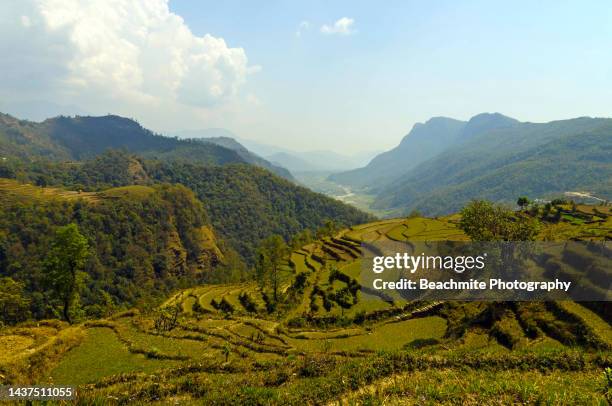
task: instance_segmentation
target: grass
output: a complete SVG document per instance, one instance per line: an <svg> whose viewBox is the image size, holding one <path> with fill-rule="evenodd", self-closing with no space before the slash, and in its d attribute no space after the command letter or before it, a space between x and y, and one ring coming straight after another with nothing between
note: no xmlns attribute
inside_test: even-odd
<svg viewBox="0 0 612 406"><path fill-rule="evenodd" d="M126 198L143 200L147 198L156 191L154 189L148 186L133 185L129 186L119 187L109 189L104 191L100 195L105 198Z"/></svg>
<svg viewBox="0 0 612 406"><path fill-rule="evenodd" d="M416 340L431 339L441 339L445 332L446 324L445 319L435 316L394 323L389 323L357 335L354 330L326 335L312 335L306 340L293 339L289 342L300 350L321 352L332 351L369 350L375 351L380 350L396 350ZM342 337L349 334L349 337Z"/></svg>
<svg viewBox="0 0 612 406"><path fill-rule="evenodd" d="M362 404L392 404L399 403L409 405L432 404L462 404L466 405L499 404L607 404L603 394L604 383L601 372L596 370L587 372L558 372L544 373L537 371L486 371L470 370L443 369L414 372L396 375L382 380L346 397L347 402Z"/></svg>
<svg viewBox="0 0 612 406"><path fill-rule="evenodd" d="M569 301L561 301L556 304L566 311L576 316L584 325L588 329L598 338L603 342L606 343L612 347L612 329L608 323L606 322L599 316L592 311L583 306L578 303Z"/></svg>
<svg viewBox="0 0 612 406"><path fill-rule="evenodd" d="M81 345L69 351L58 365L49 374L50 381L56 385L78 385L95 382L106 376L136 371L143 372L152 372L164 367L177 366L177 361L149 359L143 355L130 353L125 346L117 337L113 331L107 328L92 328L87 330L87 336Z"/></svg>
<svg viewBox="0 0 612 406"><path fill-rule="evenodd" d="M12 358L17 354L28 349L32 348L35 341L34 338L26 336L20 335L10 335L6 335L0 336L0 363L5 362Z"/></svg>
<svg viewBox="0 0 612 406"><path fill-rule="evenodd" d="M34 342L27 341L30 345L27 349L10 353L0 359L0 384L18 384L25 385L37 382L62 359L66 352L78 346L84 338L84 330L81 326L63 328L60 322L57 329L44 329L44 331L37 327L28 328L26 327L14 329L18 336L27 335L33 338ZM7 334L0 336L0 340L5 348L11 343L16 345L15 336L10 330ZM8 345L4 342L3 337L7 337ZM22 341L19 345L25 345Z"/></svg>

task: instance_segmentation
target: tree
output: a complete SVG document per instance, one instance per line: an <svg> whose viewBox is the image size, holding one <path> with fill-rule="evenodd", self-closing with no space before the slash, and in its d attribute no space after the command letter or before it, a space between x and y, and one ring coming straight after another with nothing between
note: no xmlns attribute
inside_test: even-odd
<svg viewBox="0 0 612 406"><path fill-rule="evenodd" d="M511 269L520 266L522 262L521 258L527 255L532 249L531 244L515 244L519 242L534 241L539 231L539 224L538 220L523 213L516 213L500 205L495 205L490 202L482 200L474 200L461 211L460 226L473 241L480 242L503 242L499 244L488 245L493 250L489 256L490 261L496 256L502 265ZM498 255L494 251L499 251Z"/></svg>
<svg viewBox="0 0 612 406"><path fill-rule="evenodd" d="M519 197L517 201L517 205L523 209L529 205L530 203L529 199L525 196L521 196L523 197Z"/></svg>
<svg viewBox="0 0 612 406"><path fill-rule="evenodd" d="M468 204L461 212L461 217L460 226L473 241L534 241L539 229L539 224L536 219L522 214L518 214L500 205L495 205L488 201L482 200L475 200Z"/></svg>
<svg viewBox="0 0 612 406"><path fill-rule="evenodd" d="M280 267L288 252L288 248L283 238L279 235L273 235L263 240L263 241L258 250L257 257L256 270L258 278L262 287L268 282L272 284L274 302L278 302L278 288L280 280Z"/></svg>
<svg viewBox="0 0 612 406"><path fill-rule="evenodd" d="M348 287L344 287L335 293L335 300L341 308L342 316L344 316L344 309L350 309L353 304L353 296L350 291Z"/></svg>
<svg viewBox="0 0 612 406"><path fill-rule="evenodd" d="M78 296L82 281L82 270L89 254L89 249L87 239L80 233L76 224L72 223L57 229L44 265L49 286L57 298L61 301L63 309L63 315L66 321L72 322L70 314L71 308Z"/></svg>
<svg viewBox="0 0 612 406"><path fill-rule="evenodd" d="M292 250L296 250L312 242L313 238L311 230L307 228L293 236L290 242L290 246Z"/></svg>
<svg viewBox="0 0 612 406"><path fill-rule="evenodd" d="M322 237L332 236L338 232L342 227L335 221L331 219L327 219L326 221L325 219L324 225L318 229L317 229L316 233L316 237L319 239L324 238Z"/></svg>
<svg viewBox="0 0 612 406"><path fill-rule="evenodd" d="M170 331L177 327L179 323L179 316L182 309L179 303L173 306L169 306L163 307L157 310L155 319L154 320L154 326L157 332L160 333Z"/></svg>
<svg viewBox="0 0 612 406"><path fill-rule="evenodd" d="M18 282L9 277L0 278L0 322L4 322L8 324L13 324L25 320L30 316L30 312L29 308L30 302L24 295L24 287L23 283Z"/></svg>

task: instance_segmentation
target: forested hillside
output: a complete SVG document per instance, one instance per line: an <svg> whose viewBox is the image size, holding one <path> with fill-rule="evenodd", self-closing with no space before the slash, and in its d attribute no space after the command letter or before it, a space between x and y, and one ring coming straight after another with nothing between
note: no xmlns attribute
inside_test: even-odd
<svg viewBox="0 0 612 406"><path fill-rule="evenodd" d="M212 223L220 235L224 236L233 247L251 263L256 249L261 241L273 234L281 235L287 241L294 235L307 229L314 232L331 219L339 227L372 221L373 217L343 203L280 178L263 169L244 165L229 165L221 167L208 167L182 163L161 163L157 162L146 165L149 176L157 181L183 184L191 188L202 201L211 215Z"/></svg>
<svg viewBox="0 0 612 406"><path fill-rule="evenodd" d="M296 185L271 173L264 169L244 164L210 166L171 161L147 160L118 151L110 151L93 159L78 163L55 163L48 161L27 162L11 159L0 162L0 176L14 178L41 185L65 186L74 190L96 191L111 187L131 185L149 185L159 183L179 183L193 190L208 212L215 231L249 263L253 260L255 252L261 241L272 234L278 234L288 241L295 234L308 229L314 232L329 220L336 222L338 226L358 224L372 220L371 216L331 198Z"/></svg>
<svg viewBox="0 0 612 406"><path fill-rule="evenodd" d="M122 307L153 302L180 286L189 286L198 281L204 282L214 276L215 268L222 267L225 258L217 244L205 208L189 189L180 185L133 186L109 189L102 192L69 192L63 189L47 188L21 184L13 180L0 179L0 284L14 288L1 290L4 295L12 291L13 298L2 297L2 307L12 312L4 316L4 322L13 322L30 318L43 318L58 317L56 312L61 301L54 293L53 281L49 279L49 254L56 241L56 230L73 223L85 239L87 245L82 274L78 278L82 294L76 299L81 303L73 308L89 317L101 317Z"/></svg>

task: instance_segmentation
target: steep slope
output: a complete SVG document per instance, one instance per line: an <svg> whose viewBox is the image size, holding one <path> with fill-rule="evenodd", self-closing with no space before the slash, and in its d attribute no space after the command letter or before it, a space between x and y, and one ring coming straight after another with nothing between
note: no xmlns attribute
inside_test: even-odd
<svg viewBox="0 0 612 406"><path fill-rule="evenodd" d="M22 157L44 157L54 160L80 160L93 157L109 149L122 149L145 156L175 160L179 159L204 164L220 164L246 162L236 151L210 143L205 143L160 136L146 129L133 120L113 115L98 117L57 117L37 123L20 120L7 115L0 115L0 155Z"/></svg>
<svg viewBox="0 0 612 406"><path fill-rule="evenodd" d="M399 177L410 169L454 144L465 127L465 123L460 121L442 117L435 117L423 124L417 123L396 148L378 155L365 167L337 174L330 175L330 180L357 188L375 190L382 184L386 184Z"/></svg>
<svg viewBox="0 0 612 406"><path fill-rule="evenodd" d="M378 155L365 167L343 173L331 175L330 179L338 183L371 191L378 191L401 177L413 168L444 151L450 151L455 144L461 143L485 132L514 127L520 122L498 113L482 113L465 122L445 117L434 117L423 124L418 122L396 148Z"/></svg>
<svg viewBox="0 0 612 406"><path fill-rule="evenodd" d="M579 118L540 124L522 123L473 135L461 143L455 144L453 148L423 163L380 192L374 206L380 208L402 207L407 211L416 208L430 214L446 213L455 210L472 198L486 198L498 201L514 201L518 195L526 194L533 197L541 197L576 189L599 193L608 198L612 173L612 119Z"/></svg>
<svg viewBox="0 0 612 406"><path fill-rule="evenodd" d="M34 292L29 308L34 318L54 317L53 308L57 303L45 278L44 262L56 228L74 222L88 241L90 254L84 268L83 289L80 301L87 316L100 317L119 306L129 306L159 299L176 287L206 281L205 276L223 261L223 254L219 248L207 214L202 204L188 188L179 185L128 186L96 192L77 192L57 188L39 187L0 178L0 277L9 277L18 282L23 282L27 290Z"/></svg>

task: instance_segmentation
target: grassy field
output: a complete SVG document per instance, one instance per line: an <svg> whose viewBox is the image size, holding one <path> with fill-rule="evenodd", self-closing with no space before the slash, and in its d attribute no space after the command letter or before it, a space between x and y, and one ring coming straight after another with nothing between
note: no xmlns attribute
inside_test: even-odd
<svg viewBox="0 0 612 406"><path fill-rule="evenodd" d="M112 375L137 371L150 373L163 367L176 366L178 361L150 359L144 355L131 353L127 349L115 335L112 330L105 328L91 328L87 330L87 335L81 345L68 352L54 369L50 371L49 381L57 385L80 385L95 382L104 377Z"/></svg>
<svg viewBox="0 0 612 406"><path fill-rule="evenodd" d="M0 330L0 383L24 384L45 383L79 385L79 399L82 403L287 404L497 404L607 404L604 369L611 366L612 328L599 308L572 302L543 303L405 302L392 298L372 297L360 289L362 242L418 240L466 240L466 236L457 228L457 216L433 219L417 218L392 219L353 227L297 250L290 256L281 276L281 302L274 310L267 307L268 298L255 283L201 286L176 292L160 306L166 310L178 309L175 328L164 330L155 327L161 316L158 309L143 313L136 310L71 326L55 321L25 324ZM573 211L569 207L559 223L547 223L541 232L543 237L557 231L574 239L600 239L612 233L609 215L585 206ZM148 190L117 190L112 195L135 194L145 199ZM296 277L305 274L305 285L295 288ZM342 306L339 296L343 291L349 303Z"/></svg>

